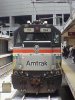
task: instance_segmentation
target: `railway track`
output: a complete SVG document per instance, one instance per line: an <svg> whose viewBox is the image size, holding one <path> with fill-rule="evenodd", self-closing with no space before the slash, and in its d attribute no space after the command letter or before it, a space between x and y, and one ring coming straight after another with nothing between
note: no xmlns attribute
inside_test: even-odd
<svg viewBox="0 0 75 100"><path fill-rule="evenodd" d="M59 97L52 97L49 95L46 97L26 97L25 95L21 97L17 96L19 97L15 97L11 100L61 100L61 98Z"/></svg>
<svg viewBox="0 0 75 100"><path fill-rule="evenodd" d="M51 100L51 98L49 97L37 98L33 98L31 97L27 98L23 96L22 98L17 98L12 100Z"/></svg>
<svg viewBox="0 0 75 100"><path fill-rule="evenodd" d="M0 77L9 72L12 68L12 62L9 63L5 65L0 67Z"/></svg>
<svg viewBox="0 0 75 100"><path fill-rule="evenodd" d="M15 93L11 98L11 100L62 100L60 96L56 93L52 94L44 94L46 93L42 94L37 94L39 95L33 94L25 94L21 92L17 91Z"/></svg>

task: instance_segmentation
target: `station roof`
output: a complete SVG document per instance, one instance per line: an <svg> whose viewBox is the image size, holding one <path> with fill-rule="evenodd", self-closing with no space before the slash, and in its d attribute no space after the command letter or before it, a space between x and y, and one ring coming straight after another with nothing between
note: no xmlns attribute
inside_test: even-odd
<svg viewBox="0 0 75 100"><path fill-rule="evenodd" d="M63 34L68 31L68 30L72 28L72 31L74 27L75 29L75 12L72 17L73 18L69 18L65 25L61 31L62 35Z"/></svg>
<svg viewBox="0 0 75 100"><path fill-rule="evenodd" d="M70 0L37 0L35 1L40 2L54 2L61 3L65 3L70 2ZM72 1L75 1L75 0L71 0Z"/></svg>

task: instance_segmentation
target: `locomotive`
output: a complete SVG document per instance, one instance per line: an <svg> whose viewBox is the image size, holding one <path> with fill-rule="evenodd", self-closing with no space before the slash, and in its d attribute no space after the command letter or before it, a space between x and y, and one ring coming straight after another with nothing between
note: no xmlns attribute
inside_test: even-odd
<svg viewBox="0 0 75 100"><path fill-rule="evenodd" d="M59 88L61 85L62 81L62 77L61 58L61 32L56 28L52 25L45 23L41 23L40 21L36 21L32 23L28 23L20 26L14 33L14 39L13 56L13 72L11 78L12 76L12 83L14 88L25 92L26 93L52 93L59 89Z"/></svg>

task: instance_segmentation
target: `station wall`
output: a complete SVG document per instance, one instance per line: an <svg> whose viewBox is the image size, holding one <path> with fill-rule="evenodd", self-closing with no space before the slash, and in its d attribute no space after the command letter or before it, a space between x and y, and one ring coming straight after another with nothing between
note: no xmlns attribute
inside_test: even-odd
<svg viewBox="0 0 75 100"><path fill-rule="evenodd" d="M10 20L5 22L9 22L8 26L9 25L11 27L13 27L15 23L15 17L24 16L31 16L31 21L34 22L32 21L36 20L36 16L38 15L42 16L40 15L53 15L53 25L54 25L59 29L61 30L62 29L61 25L62 27L65 23L64 18L64 14L70 14L70 5L67 1L67 3L32 3L32 1L36 2L38 0L0 0L0 18L5 17L5 19L7 18ZM63 21L62 26L59 22L58 24L56 20L57 15L63 15L61 16L62 18L62 23ZM74 6L75 2L71 5ZM27 21L25 18L25 22Z"/></svg>

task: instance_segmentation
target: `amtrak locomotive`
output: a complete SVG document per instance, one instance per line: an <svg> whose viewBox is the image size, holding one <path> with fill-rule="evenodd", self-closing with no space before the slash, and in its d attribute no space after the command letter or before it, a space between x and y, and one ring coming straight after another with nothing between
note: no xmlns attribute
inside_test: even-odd
<svg viewBox="0 0 75 100"><path fill-rule="evenodd" d="M12 83L14 88L25 92L26 93L52 93L56 91L61 85L62 81L62 76L61 59L61 35L60 31L53 26L46 23L42 23L39 21L34 21L36 22L25 24L19 27L14 33L14 40L13 57L13 66Z"/></svg>

